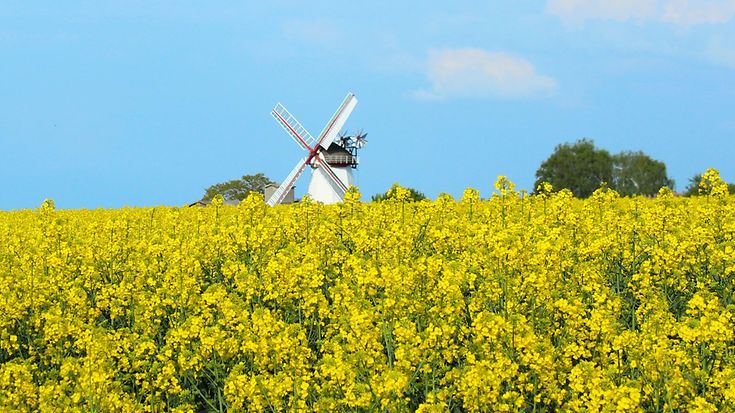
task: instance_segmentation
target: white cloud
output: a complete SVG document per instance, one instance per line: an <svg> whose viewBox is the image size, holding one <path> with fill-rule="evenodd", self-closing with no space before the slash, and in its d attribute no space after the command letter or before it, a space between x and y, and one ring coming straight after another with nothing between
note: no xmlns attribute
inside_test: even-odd
<svg viewBox="0 0 735 413"><path fill-rule="evenodd" d="M547 11L569 23L579 23L589 20L615 20L619 21L636 20L647 20L662 21L674 24L686 26L705 24L717 24L724 23L735 17L735 0L547 0Z"/></svg>
<svg viewBox="0 0 735 413"><path fill-rule="evenodd" d="M687 26L701 24L715 24L724 23L735 17L735 0L697 0L693 1L689 0L671 0L664 4L662 18L665 21Z"/></svg>
<svg viewBox="0 0 735 413"><path fill-rule="evenodd" d="M538 74L530 62L522 58L499 52L491 52L477 48L464 48L458 49L430 50L427 71L430 88L413 93L415 97L421 99L478 98L502 98L517 99L550 96L559 88L554 78Z"/></svg>
<svg viewBox="0 0 735 413"><path fill-rule="evenodd" d="M549 0L547 4L547 10L551 13L559 17L568 22L578 23L590 19L606 19L623 21L631 19L647 19L655 16L657 12L657 6L658 0Z"/></svg>

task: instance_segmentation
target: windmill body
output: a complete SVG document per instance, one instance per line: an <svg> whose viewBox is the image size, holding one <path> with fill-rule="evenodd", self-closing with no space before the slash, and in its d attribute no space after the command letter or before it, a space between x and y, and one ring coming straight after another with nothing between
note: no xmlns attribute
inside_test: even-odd
<svg viewBox="0 0 735 413"><path fill-rule="evenodd" d="M327 149L322 152L323 158L330 167L339 180L348 187L354 184L354 177L352 171L357 167L357 157L349 149L349 142L345 141L345 137L339 137L338 141L331 144ZM342 202L342 198L338 185L331 179L326 170L318 165L312 168L312 175L308 190L308 194L313 200L327 204Z"/></svg>
<svg viewBox="0 0 735 413"><path fill-rule="evenodd" d="M308 194L313 200L327 204L338 203L342 201L342 197L338 188L324 170L325 169L317 167L312 170L312 176L308 188ZM349 185L354 185L354 179L351 168L336 168L332 168L339 179L346 184L349 189Z"/></svg>
<svg viewBox="0 0 735 413"><path fill-rule="evenodd" d="M308 195L313 199L327 204L341 202L349 186L354 184L352 170L356 168L358 163L357 152L366 142L365 134L350 136L338 135L357 102L357 98L349 92L345 99L317 138L313 137L280 103L276 105L271 114L298 145L307 152L306 156L298 162L294 168L281 184L266 201L271 206L281 203L288 191L292 188L307 166L312 166L312 176L308 191Z"/></svg>

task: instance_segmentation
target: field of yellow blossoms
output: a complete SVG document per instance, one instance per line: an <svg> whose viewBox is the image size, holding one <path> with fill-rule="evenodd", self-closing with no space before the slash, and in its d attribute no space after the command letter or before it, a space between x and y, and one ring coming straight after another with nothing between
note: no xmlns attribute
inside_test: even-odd
<svg viewBox="0 0 735 413"><path fill-rule="evenodd" d="M664 187L657 198L623 198L603 187L585 201L542 184L535 195L515 192L512 183L501 176L488 199L469 188L458 201L445 194L434 201L407 202L407 190L395 186L392 200L363 204L354 188L342 204L327 206L308 202L270 208L255 194L234 208L216 202L204 208L139 208L108 210L56 210L50 200L38 209L0 213L0 411L158 412L231 411L357 411L484 412L488 411L735 412L735 200L712 169L700 188L702 196L682 199Z"/></svg>

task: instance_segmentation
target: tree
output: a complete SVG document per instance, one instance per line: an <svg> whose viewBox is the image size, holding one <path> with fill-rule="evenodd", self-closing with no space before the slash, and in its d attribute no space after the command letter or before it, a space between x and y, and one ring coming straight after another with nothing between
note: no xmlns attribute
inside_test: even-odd
<svg viewBox="0 0 735 413"><path fill-rule="evenodd" d="M556 146L554 152L540 166L536 173L536 181L533 188L537 188L542 182L550 182L555 189L567 188L577 197L589 197L603 182L612 183L613 158L608 151L596 148L592 140L584 138L579 140L572 144L566 143Z"/></svg>
<svg viewBox="0 0 735 413"><path fill-rule="evenodd" d="M556 189L568 188L577 197L583 198L591 195L604 182L612 189L625 196L641 195L654 196L663 185L673 189L674 181L667 176L666 165L662 162L653 159L641 151L624 151L614 155L603 149L596 148L592 140L584 138L572 144L566 143L557 146L551 156L541 164L536 173L537 180L534 187L538 188L541 183L548 182Z"/></svg>
<svg viewBox="0 0 735 413"><path fill-rule="evenodd" d="M418 190L411 188L405 188L396 183L389 190L384 193L380 194L376 194L371 197L372 202L378 202L393 199L399 198L402 194L406 194L406 200L410 202L414 202L419 201L426 199L426 196Z"/></svg>
<svg viewBox="0 0 735 413"><path fill-rule="evenodd" d="M674 181L667 176L666 169L666 165L662 162L653 159L641 151L633 152L629 151L625 151L613 156L613 166L611 187L624 196L642 195L653 196L658 193L659 189L664 186L673 189Z"/></svg>
<svg viewBox="0 0 735 413"><path fill-rule="evenodd" d="M262 173L252 175L244 175L241 179L231 180L226 182L213 185L207 188L202 199L204 201L211 201L215 195L220 194L227 200L235 200L242 201L251 192L255 192L264 193L265 187L271 184L276 184Z"/></svg>
<svg viewBox="0 0 735 413"><path fill-rule="evenodd" d="M699 194L699 183L701 182L702 176L701 174L696 174L689 179L689 184L685 189L684 196L695 196Z"/></svg>

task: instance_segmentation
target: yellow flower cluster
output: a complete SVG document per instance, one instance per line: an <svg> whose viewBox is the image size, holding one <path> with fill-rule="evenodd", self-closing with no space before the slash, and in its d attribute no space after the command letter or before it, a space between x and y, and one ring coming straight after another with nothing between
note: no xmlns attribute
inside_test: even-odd
<svg viewBox="0 0 735 413"><path fill-rule="evenodd" d="M381 202L363 203L354 187L343 204L326 206L307 200L290 206L267 207L261 196L253 195L235 207L218 202L207 208L138 208L110 210L58 210L49 199L40 209L0 212L0 411L192 412L197 411L529 411L735 411L735 200L723 190L718 176L710 172L703 178L703 197L678 198L664 188L656 199L621 197L604 187L584 201L544 183L535 195L519 194L507 177L499 178L493 195L483 201L478 190L468 189L458 202L444 193L435 201L410 202L406 189L395 187L396 196Z"/></svg>

